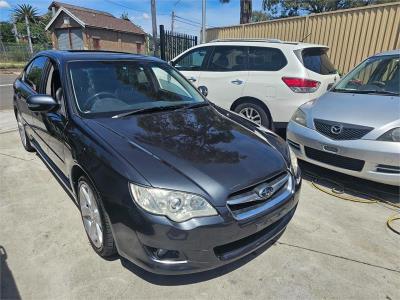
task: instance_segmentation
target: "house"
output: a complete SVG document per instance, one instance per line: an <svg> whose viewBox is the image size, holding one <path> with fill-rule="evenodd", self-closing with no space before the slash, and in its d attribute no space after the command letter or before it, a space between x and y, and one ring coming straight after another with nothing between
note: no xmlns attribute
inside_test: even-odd
<svg viewBox="0 0 400 300"><path fill-rule="evenodd" d="M103 50L120 51L134 53L145 53L146 33L140 28L128 20L117 18L110 13L59 2L52 2L48 9L52 12L53 17L45 29L51 32L53 48L63 50Z"/></svg>

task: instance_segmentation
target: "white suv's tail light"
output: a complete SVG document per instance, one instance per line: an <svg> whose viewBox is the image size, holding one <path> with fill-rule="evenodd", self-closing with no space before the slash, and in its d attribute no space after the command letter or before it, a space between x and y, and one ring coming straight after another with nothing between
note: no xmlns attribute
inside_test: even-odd
<svg viewBox="0 0 400 300"><path fill-rule="evenodd" d="M282 77L283 82L294 92L297 93L312 93L316 91L319 87L321 82L317 81L308 79L291 77Z"/></svg>

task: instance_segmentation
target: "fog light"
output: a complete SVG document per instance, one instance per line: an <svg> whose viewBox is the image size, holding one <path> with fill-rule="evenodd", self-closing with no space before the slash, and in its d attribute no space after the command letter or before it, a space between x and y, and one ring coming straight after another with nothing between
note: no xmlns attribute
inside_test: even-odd
<svg viewBox="0 0 400 300"><path fill-rule="evenodd" d="M152 255L155 258L161 260L172 260L177 259L181 256L180 255L179 251L174 250L170 250L161 248L155 248L146 246L146 247Z"/></svg>

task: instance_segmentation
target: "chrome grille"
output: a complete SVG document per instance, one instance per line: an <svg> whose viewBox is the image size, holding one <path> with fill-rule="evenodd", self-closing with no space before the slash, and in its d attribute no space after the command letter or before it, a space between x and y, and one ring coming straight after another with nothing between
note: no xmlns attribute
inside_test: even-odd
<svg viewBox="0 0 400 300"><path fill-rule="evenodd" d="M364 126L337 122L319 119L314 119L314 124L317 131L326 136L332 139L337 140L355 140L360 139L368 133L374 129L371 127ZM332 129L333 126L338 126L341 130L335 133Z"/></svg>
<svg viewBox="0 0 400 300"><path fill-rule="evenodd" d="M286 172L285 173L245 190L241 193L236 192L227 200L227 205L236 220L243 220L257 215L275 206L288 199L288 198L293 192L293 188L294 184L293 179L290 173ZM265 195L261 192L266 190L270 192Z"/></svg>

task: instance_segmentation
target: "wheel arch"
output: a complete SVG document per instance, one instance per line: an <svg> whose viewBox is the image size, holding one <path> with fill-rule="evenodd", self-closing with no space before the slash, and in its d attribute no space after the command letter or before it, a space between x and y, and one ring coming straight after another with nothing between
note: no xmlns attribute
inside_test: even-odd
<svg viewBox="0 0 400 300"><path fill-rule="evenodd" d="M248 96L244 96L237 99L233 102L230 108L230 110L234 111L238 105L239 106L241 104L248 103L252 103L260 106L265 111L269 118L270 122L269 127L272 128L273 128L273 119L270 111L267 105L262 101L257 98Z"/></svg>
<svg viewBox="0 0 400 300"><path fill-rule="evenodd" d="M70 176L71 185L74 195L75 193L76 200L78 203L78 182L80 177L85 176L90 182L97 191L99 191L98 190L93 180L84 169L84 168L77 164L74 164L71 169Z"/></svg>

